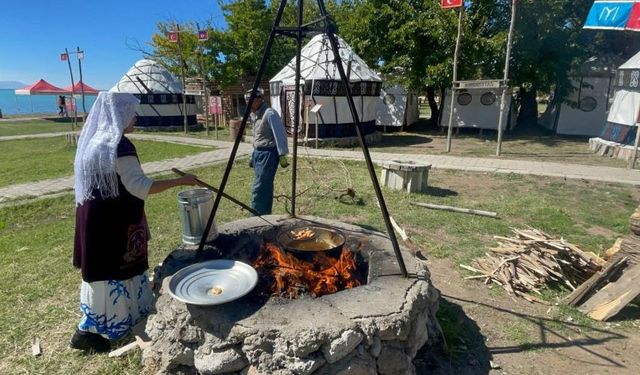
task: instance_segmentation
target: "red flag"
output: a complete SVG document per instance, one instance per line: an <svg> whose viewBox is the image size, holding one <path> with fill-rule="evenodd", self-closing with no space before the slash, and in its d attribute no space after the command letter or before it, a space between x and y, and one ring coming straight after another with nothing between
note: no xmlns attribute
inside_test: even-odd
<svg viewBox="0 0 640 375"><path fill-rule="evenodd" d="M640 31L640 3L634 3L633 7L630 14L629 18L625 26L626 31L627 30Z"/></svg>
<svg viewBox="0 0 640 375"><path fill-rule="evenodd" d="M463 0L441 0L441 6L443 9L454 8L463 6Z"/></svg>
<svg viewBox="0 0 640 375"><path fill-rule="evenodd" d="M68 54L66 53L61 53L60 56L61 61L67 61L68 59Z"/></svg>
<svg viewBox="0 0 640 375"><path fill-rule="evenodd" d="M172 42L177 43L179 38L179 33L175 31L172 31L167 33L167 37L171 43Z"/></svg>

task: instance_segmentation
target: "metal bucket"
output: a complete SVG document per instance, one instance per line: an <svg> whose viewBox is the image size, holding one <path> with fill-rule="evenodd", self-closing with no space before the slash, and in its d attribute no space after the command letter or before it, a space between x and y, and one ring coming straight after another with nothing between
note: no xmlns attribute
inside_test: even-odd
<svg viewBox="0 0 640 375"><path fill-rule="evenodd" d="M182 239L183 243L192 245L199 244L213 207L213 191L206 189L193 189L177 193L178 206L183 230ZM208 236L207 241L213 240L217 235L217 228L213 222Z"/></svg>

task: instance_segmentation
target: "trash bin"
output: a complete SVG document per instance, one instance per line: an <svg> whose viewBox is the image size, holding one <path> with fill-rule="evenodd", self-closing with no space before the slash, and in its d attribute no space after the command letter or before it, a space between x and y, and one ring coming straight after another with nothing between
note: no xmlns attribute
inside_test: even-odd
<svg viewBox="0 0 640 375"><path fill-rule="evenodd" d="M177 198L181 222L183 231L182 239L183 243L191 245L199 244L206 227L210 215L213 207L213 191L206 189L191 189L177 194ZM213 240L217 235L217 229L215 223L213 223L208 236L207 241Z"/></svg>
<svg viewBox="0 0 640 375"><path fill-rule="evenodd" d="M229 123L230 127L230 140L233 141L237 138L240 131L240 128L242 123L242 119L231 119ZM241 141L244 141L244 134L242 134L241 137Z"/></svg>

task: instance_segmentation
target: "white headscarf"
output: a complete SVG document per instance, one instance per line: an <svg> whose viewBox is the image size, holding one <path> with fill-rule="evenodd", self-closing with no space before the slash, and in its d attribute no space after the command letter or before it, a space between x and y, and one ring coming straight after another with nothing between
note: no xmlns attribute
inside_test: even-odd
<svg viewBox="0 0 640 375"><path fill-rule="evenodd" d="M123 131L134 117L139 101L133 94L125 93L100 92L86 120L79 138L74 164L75 187L75 196L76 204L80 205L85 201L93 198L92 191L97 188L101 191L101 196L105 198L110 197L115 197L119 196L116 169L117 147L122 137Z"/></svg>

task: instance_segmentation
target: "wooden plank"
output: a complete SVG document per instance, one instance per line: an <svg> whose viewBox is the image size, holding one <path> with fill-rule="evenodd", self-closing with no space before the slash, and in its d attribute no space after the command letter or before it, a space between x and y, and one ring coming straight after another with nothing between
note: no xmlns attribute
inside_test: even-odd
<svg viewBox="0 0 640 375"><path fill-rule="evenodd" d="M610 277L618 272L622 268L626 267L627 262L627 258L622 257L615 260L616 261L611 262L601 271L595 274L590 278L579 286L570 294L565 298L564 302L569 305L574 306L581 304L585 298L589 297L594 292L598 290L603 284L607 282Z"/></svg>
<svg viewBox="0 0 640 375"><path fill-rule="evenodd" d="M36 336L33 340L32 347L32 356L40 356L42 352L41 351L40 339L37 337Z"/></svg>
<svg viewBox="0 0 640 375"><path fill-rule="evenodd" d="M138 343L137 340L117 349L110 352L109 351L108 357L118 357L123 355L133 350L138 347Z"/></svg>
<svg viewBox="0 0 640 375"><path fill-rule="evenodd" d="M640 294L640 264L636 264L626 268L620 278L614 282L608 284L578 308L579 310L596 320L603 321L615 315L625 306Z"/></svg>
<svg viewBox="0 0 640 375"><path fill-rule="evenodd" d="M479 210L463 208L441 205L432 204L417 202L410 202L410 204L426 208L440 210L477 215L479 216L492 217L494 218L497 217L497 213L495 212Z"/></svg>

